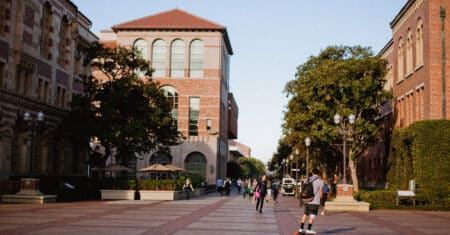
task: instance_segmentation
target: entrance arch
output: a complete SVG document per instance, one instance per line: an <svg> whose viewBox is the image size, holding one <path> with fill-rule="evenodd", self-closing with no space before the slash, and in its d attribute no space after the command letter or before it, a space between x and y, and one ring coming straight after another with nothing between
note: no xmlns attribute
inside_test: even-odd
<svg viewBox="0 0 450 235"><path fill-rule="evenodd" d="M166 165L172 163L172 156L168 153L163 152L159 151L154 153L153 153L149 161L149 165L158 164Z"/></svg>
<svg viewBox="0 0 450 235"><path fill-rule="evenodd" d="M192 152L186 157L184 165L185 169L192 173L195 173L201 175L205 180L206 178L206 169L207 161L205 155L199 152Z"/></svg>

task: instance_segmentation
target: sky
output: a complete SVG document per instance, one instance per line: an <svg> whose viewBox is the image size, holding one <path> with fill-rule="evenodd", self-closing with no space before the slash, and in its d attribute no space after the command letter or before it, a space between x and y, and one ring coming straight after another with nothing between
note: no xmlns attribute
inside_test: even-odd
<svg viewBox="0 0 450 235"><path fill-rule="evenodd" d="M288 99L283 91L287 82L294 79L297 66L306 62L310 56L319 54L321 50L331 45L363 46L372 48L374 55L378 53L393 36L389 24L408 0L279 0L275 1L261 0L97 0L72 0L82 13L92 21L91 31L98 32L103 29L109 29L113 25L146 16L178 8L226 27L234 54L231 58L230 71L230 90L234 95L239 108L238 127L238 141L250 147L252 156L267 163L277 149L278 141L282 136L282 125Z"/></svg>

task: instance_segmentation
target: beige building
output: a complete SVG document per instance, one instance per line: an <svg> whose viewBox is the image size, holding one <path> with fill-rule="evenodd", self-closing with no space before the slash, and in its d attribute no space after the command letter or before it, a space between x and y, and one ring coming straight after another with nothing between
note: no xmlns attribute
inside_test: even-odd
<svg viewBox="0 0 450 235"><path fill-rule="evenodd" d="M172 115L174 122L181 134L185 139L181 145L171 147L171 154L159 152L149 153L138 159L133 167L139 169L155 163L170 164L185 168L191 172L204 176L207 184L214 184L217 177L225 177L228 154L228 139L237 138L237 106L229 91L229 70L230 58L233 53L226 28L220 25L178 9L172 10L132 20L112 26L112 30L102 30L99 36L103 44L110 47L121 46L130 48L135 47L141 51L144 58L150 61L153 71L152 79L161 84L163 90L172 106Z"/></svg>
<svg viewBox="0 0 450 235"><path fill-rule="evenodd" d="M25 175L32 175L36 177L77 176L82 176L86 174L86 150L70 143L61 124L62 118L68 114L69 103L73 94L82 92L82 86L77 75L89 69L81 66L82 56L77 49L77 45L97 40L96 36L90 32L91 22L77 8L70 0L1 0L0 5L0 193L14 193L18 185L18 178Z"/></svg>

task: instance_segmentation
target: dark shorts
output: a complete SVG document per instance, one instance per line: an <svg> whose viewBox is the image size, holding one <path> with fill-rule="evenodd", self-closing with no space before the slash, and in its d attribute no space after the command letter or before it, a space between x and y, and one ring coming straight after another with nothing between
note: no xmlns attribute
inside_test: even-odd
<svg viewBox="0 0 450 235"><path fill-rule="evenodd" d="M305 205L304 214L309 215L311 214L316 215L318 214L319 206L320 205L312 204L305 203Z"/></svg>

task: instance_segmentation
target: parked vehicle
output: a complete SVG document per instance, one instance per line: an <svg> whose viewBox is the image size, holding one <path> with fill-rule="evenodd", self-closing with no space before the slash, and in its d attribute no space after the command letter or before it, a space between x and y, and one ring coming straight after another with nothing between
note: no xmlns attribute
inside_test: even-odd
<svg viewBox="0 0 450 235"><path fill-rule="evenodd" d="M283 178L282 181L282 194L285 195L295 195L295 183L296 183L294 179L292 178Z"/></svg>

